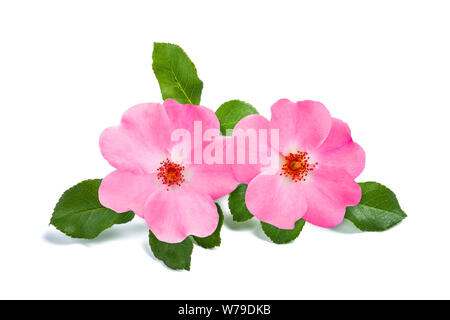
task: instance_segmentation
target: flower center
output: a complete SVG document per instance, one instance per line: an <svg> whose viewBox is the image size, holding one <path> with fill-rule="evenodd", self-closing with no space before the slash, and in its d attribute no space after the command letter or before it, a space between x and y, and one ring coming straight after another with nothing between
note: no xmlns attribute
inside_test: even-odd
<svg viewBox="0 0 450 320"><path fill-rule="evenodd" d="M162 183L168 185L166 186L171 186L175 185L179 186L185 181L183 171L184 173L184 166L175 163L168 159L167 159L159 163L162 165L158 169L157 177Z"/></svg>
<svg viewBox="0 0 450 320"><path fill-rule="evenodd" d="M285 158L285 162L282 168L282 172L279 174L291 178L295 182L301 181L305 181L308 174L313 171L318 164L317 162L313 163L310 163L310 158L307 152L296 151L298 153L289 153Z"/></svg>

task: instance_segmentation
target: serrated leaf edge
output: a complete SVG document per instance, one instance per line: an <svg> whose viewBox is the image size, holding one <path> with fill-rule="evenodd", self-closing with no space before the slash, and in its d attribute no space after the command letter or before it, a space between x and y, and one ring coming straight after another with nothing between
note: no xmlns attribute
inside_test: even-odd
<svg viewBox="0 0 450 320"><path fill-rule="evenodd" d="M154 59L155 45L169 45L174 46L180 49L182 53L184 53L194 70L197 77L201 85L201 90L199 91L203 91L203 86L204 86L203 82L198 75L198 73L197 69L195 65L188 55L180 45L164 42L154 42L154 47L152 55L152 68L154 72L155 68L155 63ZM172 65L170 65L170 71L173 75L176 81L175 82L177 86L182 92L183 93L190 105L195 105L187 94L183 87L182 88L181 83L179 80L172 67ZM157 78L159 84L159 80L155 72L154 73L156 78Z"/></svg>
<svg viewBox="0 0 450 320"><path fill-rule="evenodd" d="M109 229L113 227L116 224L113 224L109 227L103 230L93 237L78 237L70 234L65 231L61 228L54 224L54 220L55 221L59 220L59 218L54 218L53 215L58 205L61 200L68 192L77 187L81 184L87 182L92 181L103 180L99 178L95 178L97 179L87 179L80 182L65 190L61 196L59 198L53 210L51 219L50 220L49 225L50 225L54 226L57 230L69 237L75 239L84 239L91 240L97 238L100 234ZM118 214L120 214L108 208L104 207L98 207L100 208L89 209L74 213L76 214L81 213L87 211L101 209L106 209L114 212ZM123 212L125 213L123 214L127 213L129 212Z"/></svg>

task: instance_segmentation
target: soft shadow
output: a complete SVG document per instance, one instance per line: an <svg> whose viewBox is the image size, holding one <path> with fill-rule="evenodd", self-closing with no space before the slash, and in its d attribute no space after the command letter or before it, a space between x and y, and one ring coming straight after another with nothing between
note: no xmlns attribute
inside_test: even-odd
<svg viewBox="0 0 450 320"><path fill-rule="evenodd" d="M248 230L253 230L257 227L258 223L258 221L254 218L251 219L244 222L239 222L233 221L232 216L230 215L224 215L224 224L230 229L235 231Z"/></svg>
<svg viewBox="0 0 450 320"><path fill-rule="evenodd" d="M264 241L268 242L272 244L275 244L265 235L264 231L263 231L260 223L257 223L256 227L254 228L253 233L256 237Z"/></svg>
<svg viewBox="0 0 450 320"><path fill-rule="evenodd" d="M42 238L47 242L56 245L62 245L81 244L86 246L93 245L101 244L109 241L121 239L133 236L139 233L145 234L148 232L146 226L141 223L130 223L122 225L116 225L111 228L104 231L97 237L93 239L82 239L72 238L66 235L58 230L53 228L45 232Z"/></svg>
<svg viewBox="0 0 450 320"><path fill-rule="evenodd" d="M148 240L145 241L143 241L142 246L142 247L147 255L154 260L159 262L163 262L162 261L156 258L153 253L150 247ZM164 263L162 264L167 267Z"/></svg>
<svg viewBox="0 0 450 320"><path fill-rule="evenodd" d="M249 220L243 222L239 222L233 221L232 216L230 215L224 215L224 225L225 225L230 229L234 231L250 231L258 238L265 241L272 243L269 238L265 235L259 222L256 218L253 218Z"/></svg>
<svg viewBox="0 0 450 320"><path fill-rule="evenodd" d="M160 264L166 269L171 271L180 272L187 271L185 270L175 270L170 268L161 260L155 257L150 247L148 240L143 242L142 247L146 254L151 258L156 261Z"/></svg>
<svg viewBox="0 0 450 320"><path fill-rule="evenodd" d="M353 234L362 233L353 223L346 219L345 218L342 222L342 223L335 227L330 229L331 230L341 233L348 234Z"/></svg>

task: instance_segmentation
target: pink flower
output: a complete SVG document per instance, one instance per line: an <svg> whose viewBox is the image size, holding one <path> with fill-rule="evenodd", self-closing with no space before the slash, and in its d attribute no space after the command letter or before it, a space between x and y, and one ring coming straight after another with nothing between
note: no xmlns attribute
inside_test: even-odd
<svg viewBox="0 0 450 320"><path fill-rule="evenodd" d="M177 142L172 141L171 136L175 129L184 129L194 137L194 121L201 124L202 133L211 128L219 132L219 122L213 111L202 106L182 105L168 98L163 104L153 103L140 104L130 108L123 115L120 126L105 129L100 138L100 148L103 156L111 165L117 169L104 178L99 189L99 197L101 204L117 212L125 212L131 210L137 215L145 219L150 229L159 240L170 243L180 242L190 235L205 237L214 232L218 223L218 212L213 200L230 193L237 185L230 165L198 164L190 158L181 156L177 149ZM200 153L212 142L200 142ZM193 151L195 143L191 142Z"/></svg>
<svg viewBox="0 0 450 320"><path fill-rule="evenodd" d="M235 175L241 183L247 183L246 204L250 212L260 220L282 229L293 229L296 221L301 218L315 225L329 228L338 225L343 219L346 207L358 204L361 197L361 189L354 180L362 171L365 165L365 153L359 145L353 142L348 125L342 121L331 117L329 112L323 104L313 101L301 101L296 103L283 99L276 102L271 108L272 117L270 122L260 115L252 115L244 118L235 126L235 131L251 129L279 129L279 146L270 145L270 138L266 143L278 159L276 168L269 170L260 163L252 164L235 165L234 169Z"/></svg>

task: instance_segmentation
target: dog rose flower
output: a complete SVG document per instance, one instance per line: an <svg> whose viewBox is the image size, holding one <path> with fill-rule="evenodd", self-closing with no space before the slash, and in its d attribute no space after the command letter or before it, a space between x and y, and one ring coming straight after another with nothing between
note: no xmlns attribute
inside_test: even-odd
<svg viewBox="0 0 450 320"><path fill-rule="evenodd" d="M354 180L362 171L365 165L365 154L362 148L352 140L350 129L347 124L340 120L331 117L325 106L319 102L309 101L291 102L285 98L276 102L271 108L272 117L270 121L259 115L251 115L244 118L234 128L235 137L249 129L260 130L278 129L278 145L272 145L268 134L266 150L271 150L277 160L275 168L270 169L259 162L255 164L238 164L234 166L235 175L239 182L248 184L245 201L250 212L260 220L271 224L281 229L293 229L296 221L301 218L315 225L329 228L338 225L344 218L346 207L358 204L361 198L361 188Z"/></svg>
<svg viewBox="0 0 450 320"><path fill-rule="evenodd" d="M149 228L159 240L170 243L176 243L183 240L189 235L204 237L209 235L215 231L219 219L214 200L233 191L237 185L231 166L193 162L194 147L199 148L201 153L211 142L200 141L200 145L194 141L194 122L201 125L202 133L211 128L219 132L219 122L214 112L202 106L183 105L169 98L163 104L153 103L140 104L130 108L124 113L119 126L108 128L100 135L100 147L102 155L111 165L117 169L104 178L99 189L99 198L102 205L117 212L125 212L131 210L137 215L145 219ZM177 141L172 141L171 134L177 129L183 129L190 133L192 150L190 157L182 156L177 148Z"/></svg>

